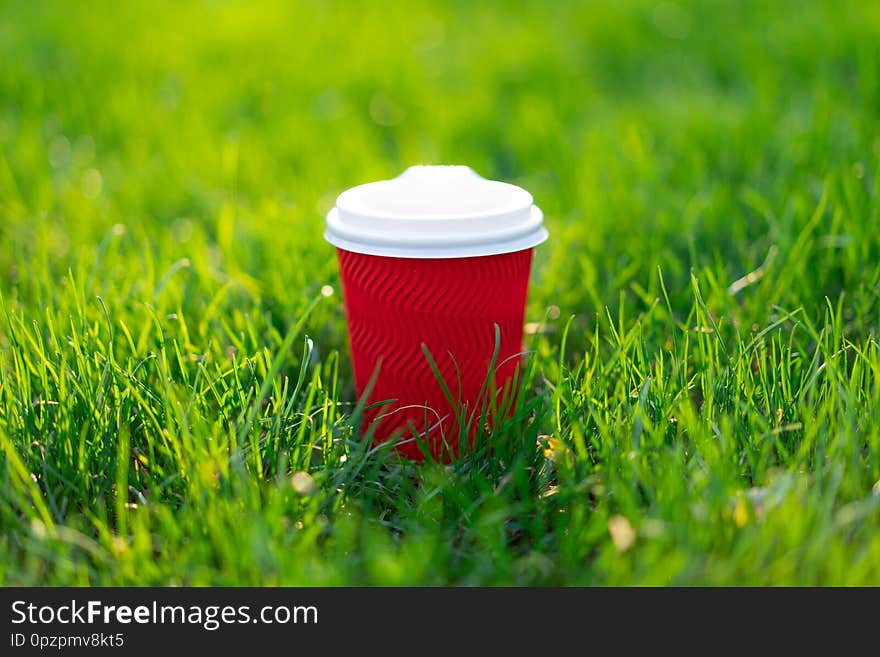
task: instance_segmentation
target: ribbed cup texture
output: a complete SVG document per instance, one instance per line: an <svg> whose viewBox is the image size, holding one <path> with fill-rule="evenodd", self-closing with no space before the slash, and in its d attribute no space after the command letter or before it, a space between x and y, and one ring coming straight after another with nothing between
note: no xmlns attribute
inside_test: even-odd
<svg viewBox="0 0 880 657"><path fill-rule="evenodd" d="M446 259L417 259L374 256L338 250L357 394L361 396L378 367L376 379L367 404L394 400L365 412L364 431L372 424L376 442L399 436L398 452L417 460L423 456L415 436L427 443L434 457L446 458L457 451L460 410L463 404L469 415L488 401L486 394L498 397L518 367L522 350L523 319L532 255L531 249L501 255ZM449 402L421 346L427 346L455 402L456 409ZM500 329L499 352L493 372L489 371L495 346L495 323ZM488 375L493 384L480 394Z"/></svg>

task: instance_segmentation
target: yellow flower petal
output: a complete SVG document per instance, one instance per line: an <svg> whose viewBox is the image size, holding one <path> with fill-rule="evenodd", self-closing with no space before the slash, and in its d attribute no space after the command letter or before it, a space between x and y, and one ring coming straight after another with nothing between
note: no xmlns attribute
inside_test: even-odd
<svg viewBox="0 0 880 657"><path fill-rule="evenodd" d="M610 520L608 526L608 530L615 548L620 552L625 552L632 548L636 541L637 533L627 518L619 515L614 515Z"/></svg>

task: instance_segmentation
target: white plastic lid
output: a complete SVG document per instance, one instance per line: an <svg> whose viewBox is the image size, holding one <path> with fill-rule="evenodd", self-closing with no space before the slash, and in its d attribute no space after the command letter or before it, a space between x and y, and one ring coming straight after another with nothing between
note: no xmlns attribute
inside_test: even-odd
<svg viewBox="0 0 880 657"><path fill-rule="evenodd" d="M528 192L518 186L484 179L467 166L412 166L397 178L360 185L342 193L327 216L325 240L342 249L370 255L415 258L455 258L503 254L533 247L547 240L548 234L543 225L543 215Z"/></svg>

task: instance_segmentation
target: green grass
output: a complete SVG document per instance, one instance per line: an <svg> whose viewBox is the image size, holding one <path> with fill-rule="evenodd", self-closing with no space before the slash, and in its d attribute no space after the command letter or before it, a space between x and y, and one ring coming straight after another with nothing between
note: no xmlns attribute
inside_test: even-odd
<svg viewBox="0 0 880 657"><path fill-rule="evenodd" d="M880 11L874 2L714 2L686 6L661 2L359 3L6 3L0 7L0 583L21 584L880 584ZM323 216L341 189L392 175L417 162L462 163L530 189L545 212L552 239L537 250L527 316L533 350L516 414L488 439L497 448L450 466L405 463L360 441L336 263L322 236Z"/></svg>

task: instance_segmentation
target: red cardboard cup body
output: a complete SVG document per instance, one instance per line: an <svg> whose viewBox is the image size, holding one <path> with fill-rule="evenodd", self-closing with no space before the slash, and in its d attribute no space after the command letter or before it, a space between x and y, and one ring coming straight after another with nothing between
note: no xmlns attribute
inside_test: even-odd
<svg viewBox="0 0 880 657"><path fill-rule="evenodd" d="M428 451L436 458L447 459L458 453L460 436L473 436L475 426L462 427L462 420L476 426L481 417L482 409L503 406L514 394L512 383L521 359L523 321L533 248L495 255L454 258L410 258L378 256L338 249L338 254L357 394L360 398L375 375L364 415L363 431L372 430L375 443L396 439L395 448L403 455L418 460ZM500 335L497 357L492 361L496 346L496 324ZM425 350L429 352L439 372L434 370Z"/></svg>

